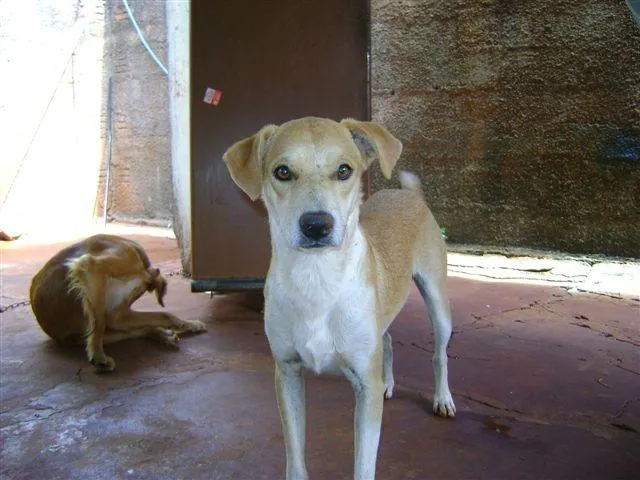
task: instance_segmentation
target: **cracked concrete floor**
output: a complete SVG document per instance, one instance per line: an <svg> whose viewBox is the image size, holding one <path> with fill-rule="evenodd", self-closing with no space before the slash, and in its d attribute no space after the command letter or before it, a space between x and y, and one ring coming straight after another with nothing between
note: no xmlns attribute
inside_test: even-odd
<svg viewBox="0 0 640 480"><path fill-rule="evenodd" d="M631 479L640 472L640 305L635 298L570 293L559 287L487 282L451 276L450 285L455 331L450 348L450 380L458 410L456 420L440 420L429 413L433 382L430 363L432 341L424 307L415 291L393 326L397 396L386 403L378 462L379 479ZM117 363L114 374L95 375L80 349L60 347L41 332L26 304L4 311L1 321L1 477L15 479L45 478L52 479L282 479L285 456L272 381L273 367L254 295L235 295L215 297L189 293L189 281L176 274L180 267L174 239L150 235L144 230L128 235L144 244L153 262L171 274L167 307L181 317L206 321L209 329L205 334L183 338L179 351L144 340L129 341L106 347ZM311 477L321 479L349 478L352 471L352 425L353 399L350 387L342 378L308 376L308 464ZM37 245L17 242L1 245L2 307L27 300L30 277L62 244ZM155 308L152 297L144 297L136 308Z"/></svg>

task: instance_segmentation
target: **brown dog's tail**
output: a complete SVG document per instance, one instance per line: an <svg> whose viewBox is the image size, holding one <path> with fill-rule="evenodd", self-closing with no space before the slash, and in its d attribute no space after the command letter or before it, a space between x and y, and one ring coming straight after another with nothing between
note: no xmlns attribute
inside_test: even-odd
<svg viewBox="0 0 640 480"><path fill-rule="evenodd" d="M419 177L413 173L402 169L399 173L399 178L402 189L413 190L421 194L423 193L421 183Z"/></svg>

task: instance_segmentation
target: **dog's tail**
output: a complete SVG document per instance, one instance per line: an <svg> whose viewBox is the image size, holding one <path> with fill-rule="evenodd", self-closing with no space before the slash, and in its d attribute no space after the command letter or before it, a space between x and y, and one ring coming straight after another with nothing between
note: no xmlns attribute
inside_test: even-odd
<svg viewBox="0 0 640 480"><path fill-rule="evenodd" d="M399 178L402 189L412 190L417 192L421 194L423 193L421 183L419 177L413 173L402 169L399 173Z"/></svg>

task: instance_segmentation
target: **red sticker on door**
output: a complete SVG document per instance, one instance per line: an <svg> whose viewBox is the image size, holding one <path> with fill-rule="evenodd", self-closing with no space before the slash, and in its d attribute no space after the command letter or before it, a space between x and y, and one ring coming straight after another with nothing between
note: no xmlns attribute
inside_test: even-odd
<svg viewBox="0 0 640 480"><path fill-rule="evenodd" d="M203 101L208 104L215 106L216 106L220 103L222 95L222 91L216 90L212 88L207 88L205 92L204 98Z"/></svg>

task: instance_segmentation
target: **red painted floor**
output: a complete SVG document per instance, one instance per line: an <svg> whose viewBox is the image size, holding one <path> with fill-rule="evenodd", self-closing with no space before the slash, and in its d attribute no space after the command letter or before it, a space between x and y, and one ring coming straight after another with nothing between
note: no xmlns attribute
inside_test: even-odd
<svg viewBox="0 0 640 480"><path fill-rule="evenodd" d="M429 413L433 384L431 364L431 327L416 291L392 327L395 353L396 398L386 402L378 464L379 479L632 479L640 473L640 303L634 299L570 293L560 288L449 278L455 330L450 349L450 380L459 415L453 420L442 420ZM105 348L116 361L116 372L97 376L81 350L59 346L38 328L29 306L19 306L0 314L1 406L0 421L2 448L0 477L10 479L271 479L284 478L284 450L273 386L273 365L264 335L258 299L249 295L214 297L190 293L189 280L179 276L178 252L173 239L136 235L153 260L170 279L167 308L181 317L206 321L208 333L183 338L179 351L144 340L128 341ZM352 426L353 398L349 384L341 378L308 376L308 465L311 479L343 479L352 476ZM20 245L19 241L1 245L2 306L27 300L30 277L61 245ZM137 308L157 308L149 295L138 303Z"/></svg>

